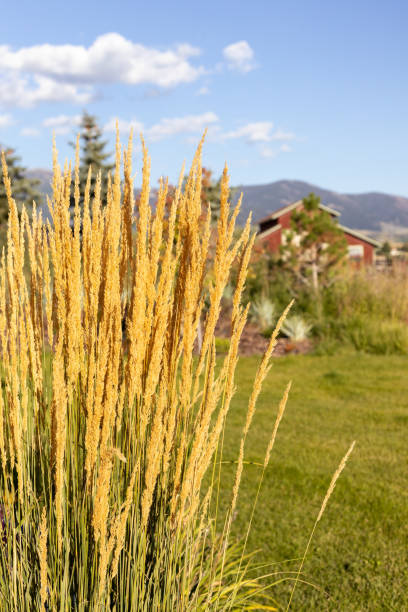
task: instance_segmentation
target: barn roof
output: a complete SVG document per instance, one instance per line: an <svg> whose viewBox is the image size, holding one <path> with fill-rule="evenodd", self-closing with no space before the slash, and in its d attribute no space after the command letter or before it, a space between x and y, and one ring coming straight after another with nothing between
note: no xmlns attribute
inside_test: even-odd
<svg viewBox="0 0 408 612"><path fill-rule="evenodd" d="M263 231L260 231L258 235L262 237L263 238L281 229L282 226L279 224L277 224Z"/></svg>
<svg viewBox="0 0 408 612"><path fill-rule="evenodd" d="M339 228L343 230L343 232L357 238L362 241L363 241L371 245L376 248L380 248L380 243L377 241L358 231L339 224Z"/></svg>
<svg viewBox="0 0 408 612"><path fill-rule="evenodd" d="M268 220L273 220L277 219L284 214L296 208L303 203L301 199L297 201L292 203L281 207L276 210L272 213L261 219L258 223L263 223ZM338 217L341 213L336 210L324 205L320 203L319 206L320 209L325 211L332 215Z"/></svg>

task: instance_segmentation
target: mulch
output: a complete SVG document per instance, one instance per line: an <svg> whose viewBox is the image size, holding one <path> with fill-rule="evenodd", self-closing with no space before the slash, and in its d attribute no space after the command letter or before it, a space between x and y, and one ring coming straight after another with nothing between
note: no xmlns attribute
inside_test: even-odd
<svg viewBox="0 0 408 612"><path fill-rule="evenodd" d="M245 327L242 334L239 347L239 354L242 356L263 355L269 345L269 339L264 337L260 332L257 326L249 322ZM313 347L313 343L310 339L295 343L287 338L279 338L273 353L273 357L281 357L290 354L305 354L311 351ZM229 337L230 331L230 320L221 318L218 323L215 332L216 337Z"/></svg>

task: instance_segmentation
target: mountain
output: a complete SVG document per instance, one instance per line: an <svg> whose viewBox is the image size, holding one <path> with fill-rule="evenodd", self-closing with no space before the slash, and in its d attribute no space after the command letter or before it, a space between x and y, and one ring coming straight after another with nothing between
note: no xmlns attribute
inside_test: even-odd
<svg viewBox="0 0 408 612"><path fill-rule="evenodd" d="M312 184L295 180L282 180L262 185L241 185L236 188L234 201L242 191L243 195L242 209L238 219L239 223L244 223L251 209L254 223L280 207L303 198L312 192L319 196L324 204L334 208L341 213L340 222L350 228L364 230L377 237L399 237L404 240L408 238L408 198L375 192L359 194L344 194L328 190ZM26 172L30 178L38 178L41 182L39 189L42 193L51 194L51 186L52 172L45 169L33 169Z"/></svg>
<svg viewBox="0 0 408 612"><path fill-rule="evenodd" d="M31 179L35 179L39 180L39 184L35 187L44 197L45 195L52 196L52 189L51 184L53 172L46 169L38 168L30 169L26 171L27 178ZM43 205L43 208L48 210L46 204L46 200L43 196L41 204Z"/></svg>
<svg viewBox="0 0 408 612"><path fill-rule="evenodd" d="M408 234L408 198L396 196L375 192L359 194L344 194L324 189L315 185L300 181L292 180L281 180L269 184L261 185L238 186L237 193L243 192L242 210L238 221L243 222L252 209L254 222L268 215L280 207L303 198L312 192L321 198L323 204L336 209L341 213L340 222L350 228L366 230L378 234ZM235 199L239 196L235 194Z"/></svg>

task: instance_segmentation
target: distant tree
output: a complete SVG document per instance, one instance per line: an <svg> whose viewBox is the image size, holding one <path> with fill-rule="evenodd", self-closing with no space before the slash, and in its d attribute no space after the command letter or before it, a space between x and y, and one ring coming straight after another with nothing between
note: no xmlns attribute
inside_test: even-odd
<svg viewBox="0 0 408 612"><path fill-rule="evenodd" d="M106 201L107 183L107 175L113 169L114 165L106 161L111 157L111 152L106 152L105 148L108 142L102 138L102 131L98 125L96 117L84 111L80 125L80 138L81 146L79 175L80 181L80 190L81 196L84 192L89 168L92 165L91 196L94 192L95 185L98 172L102 172L101 197L103 205ZM70 143L74 146L76 144Z"/></svg>
<svg viewBox="0 0 408 612"><path fill-rule="evenodd" d="M380 248L378 252L379 252L379 254L389 257L391 254L392 249L391 244L387 241L385 241Z"/></svg>
<svg viewBox="0 0 408 612"><path fill-rule="evenodd" d="M40 194L37 188L40 182L38 179L31 179L26 176L26 168L20 165L21 157L15 154L15 150L11 148L3 148L0 145L0 149L4 151L9 175L12 185L13 196L17 203L24 203L28 206L32 206L32 201L39 198ZM5 215L7 219L7 201L2 171L1 170L2 179L0 185L0 222L2 222L4 217L4 208L6 208Z"/></svg>
<svg viewBox="0 0 408 612"><path fill-rule="evenodd" d="M380 248L378 249L378 253L383 256L384 256L387 264L390 265L392 264L392 258L391 254L392 250L392 247L389 241L384 241L384 242Z"/></svg>
<svg viewBox="0 0 408 612"><path fill-rule="evenodd" d="M212 176L212 171L204 167L202 168L202 190L201 197L203 206L207 209L208 205L210 206L212 222L217 223L220 214L221 192L221 176L218 180L214 180Z"/></svg>
<svg viewBox="0 0 408 612"><path fill-rule="evenodd" d="M0 145L0 150L4 150L9 175L12 187L12 193L18 207L19 211L24 203L29 211L30 210L34 199L39 205L41 195L37 189L40 182L36 179L31 179L26 176L26 168L21 165L21 157L15 154L15 150L11 148L3 148ZM0 166L0 241L4 243L9 210L3 177L3 172Z"/></svg>
<svg viewBox="0 0 408 612"><path fill-rule="evenodd" d="M304 284L309 285L317 292L329 284L334 270L344 258L347 252L347 244L343 233L336 222L328 212L319 208L320 198L312 193L303 200L303 208L291 214L291 229L286 235L286 244L282 247L281 256L283 265L294 274L297 280Z"/></svg>

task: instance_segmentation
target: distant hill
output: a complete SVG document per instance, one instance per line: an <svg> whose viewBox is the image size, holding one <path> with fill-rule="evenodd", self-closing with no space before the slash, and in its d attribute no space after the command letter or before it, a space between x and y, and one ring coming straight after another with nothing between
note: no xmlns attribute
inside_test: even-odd
<svg viewBox="0 0 408 612"><path fill-rule="evenodd" d="M261 185L238 186L238 192L243 192L243 204L240 219L242 223L251 209L253 213L253 218L255 222L282 206L301 199L312 192L319 196L324 204L333 207L341 213L341 223L351 228L368 230L374 233L386 233L395 234L403 232L408 235L408 198L390 195L376 192L359 194L343 194L321 188L315 185L300 181L292 180L281 180L269 184Z"/></svg>
<svg viewBox="0 0 408 612"><path fill-rule="evenodd" d="M325 189L309 183L295 180L281 180L272 183L261 185L246 185L238 186L235 199L242 190L244 195L241 213L238 220L243 223L252 209L254 223L280 207L298 200L313 192L320 197L323 203L336 209L341 213L341 223L351 228L365 230L376 236L399 236L404 239L408 239L408 198L375 192L359 194L343 194ZM40 179L39 191L51 195L51 186L52 172L45 169L32 169L27 172L28 177Z"/></svg>
<svg viewBox="0 0 408 612"><path fill-rule="evenodd" d="M51 182L52 180L52 172L46 169L39 168L35 168L26 171L27 178L39 180L39 185L35 188L44 196L46 195L51 196L52 192ZM41 204L47 208L46 203L45 197L43 197Z"/></svg>

